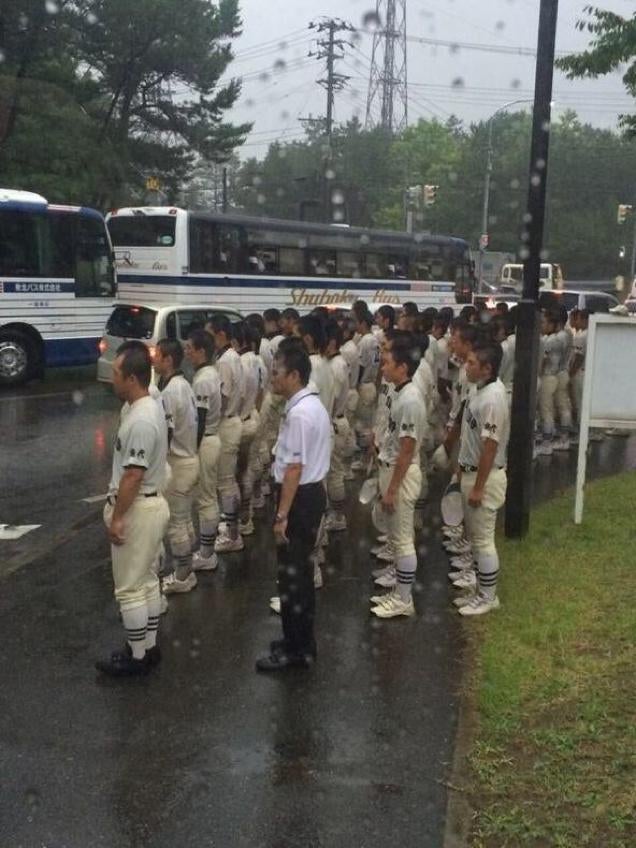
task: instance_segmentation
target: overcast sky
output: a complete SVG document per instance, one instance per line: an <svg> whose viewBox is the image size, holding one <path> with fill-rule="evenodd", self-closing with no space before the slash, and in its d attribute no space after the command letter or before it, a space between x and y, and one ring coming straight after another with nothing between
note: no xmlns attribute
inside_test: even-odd
<svg viewBox="0 0 636 848"><path fill-rule="evenodd" d="M244 34L235 43L236 60L229 69L232 75L244 77L243 93L231 116L233 121L251 120L255 125L241 156L264 154L270 141L302 137L301 117L325 115L326 92L315 81L322 76L324 65L306 55L315 47L315 33L307 29L309 22L324 16L340 17L361 28L366 13L375 10L375 0L240 0ZM469 49L408 43L409 101L409 123L417 122L418 117L446 119L452 112L467 123L487 117L508 101L533 97L535 58ZM407 0L407 30L408 36L491 46L495 48L536 47L539 0ZM569 81L558 71L555 76L556 116L561 108L575 108L584 120L600 126L615 127L618 113L634 107L617 75L593 81ZM372 41L372 33L364 33L336 69L352 77L347 89L336 97L336 120L344 120L356 113L364 122ZM557 52L585 48L589 34L575 30L575 24L588 0L560 0ZM628 16L633 10L633 0L597 0L599 5Z"/></svg>

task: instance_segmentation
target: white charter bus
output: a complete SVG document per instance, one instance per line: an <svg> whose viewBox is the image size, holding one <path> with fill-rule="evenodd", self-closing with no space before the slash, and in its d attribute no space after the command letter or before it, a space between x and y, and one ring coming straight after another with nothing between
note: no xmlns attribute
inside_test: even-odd
<svg viewBox="0 0 636 848"><path fill-rule="evenodd" d="M244 313L293 306L301 313L322 305L350 303L359 298L372 303L402 304L412 300L421 308L471 302L475 282L467 242L457 238L395 232L216 213L202 213L167 207L121 208L110 213L106 219L115 252L118 281L118 298L125 302L150 304L171 302L206 303L237 309Z"/></svg>
<svg viewBox="0 0 636 848"><path fill-rule="evenodd" d="M92 209L49 204L43 196L29 192L0 189L0 385L16 385L43 372L45 367L89 364L97 361L99 340L115 299L116 285L112 248L102 214Z"/></svg>

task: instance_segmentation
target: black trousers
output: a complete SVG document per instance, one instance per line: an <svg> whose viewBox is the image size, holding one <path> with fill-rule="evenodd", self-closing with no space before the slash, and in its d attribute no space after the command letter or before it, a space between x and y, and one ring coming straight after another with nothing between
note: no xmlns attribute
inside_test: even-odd
<svg viewBox="0 0 636 848"><path fill-rule="evenodd" d="M326 495L323 483L316 483L299 486L289 513L287 531L288 543L278 546L278 585L281 602L281 613L285 650L290 655L316 657L316 645L314 635L315 601L314 570L310 557L315 546L322 517L326 508Z"/></svg>

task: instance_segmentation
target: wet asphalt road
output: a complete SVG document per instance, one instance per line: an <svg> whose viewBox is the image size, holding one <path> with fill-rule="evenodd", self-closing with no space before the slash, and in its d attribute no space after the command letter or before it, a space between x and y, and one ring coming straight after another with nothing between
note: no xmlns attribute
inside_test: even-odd
<svg viewBox="0 0 636 848"><path fill-rule="evenodd" d="M124 848L176 846L259 848L383 848L389 841L404 848L441 847L448 780L456 723L464 628L478 623L461 621L448 605L447 565L438 540L437 508L432 506L419 541L420 556L415 619L380 622L369 616L370 519L351 486L349 500L350 531L333 536L318 612L319 661L314 670L274 678L259 676L252 670L255 657L279 632L279 621L267 608L274 590L275 562L266 520L243 554L225 557L217 574L201 576L196 592L172 599L160 631L165 662L153 677L139 681L102 681L93 670L94 659L121 643L122 635L112 597L107 545L100 519L101 506L80 501L106 491L118 405L108 390L81 375L0 394L0 523L43 525L17 542L0 542L0 840L1 848ZM636 465L635 441L613 438L594 448L590 471L607 473ZM538 464L535 494L540 498L572 483L575 453Z"/></svg>

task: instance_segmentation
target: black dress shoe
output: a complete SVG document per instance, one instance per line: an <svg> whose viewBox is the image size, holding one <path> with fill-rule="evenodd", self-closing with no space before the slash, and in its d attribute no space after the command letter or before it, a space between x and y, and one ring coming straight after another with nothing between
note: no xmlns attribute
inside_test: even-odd
<svg viewBox="0 0 636 848"><path fill-rule="evenodd" d="M285 639L280 639L278 640L274 640L270 642L270 652L273 653L277 652L284 651L285 645Z"/></svg>
<svg viewBox="0 0 636 848"><path fill-rule="evenodd" d="M256 670L263 672L273 672L282 671L291 668L310 668L315 660L313 656L294 655L288 654L280 650L273 650L267 655L260 657L256 662Z"/></svg>
<svg viewBox="0 0 636 848"><path fill-rule="evenodd" d="M136 659L129 654L125 650L120 652L114 652L108 660L103 660L97 661L95 665L97 670L111 677L140 677L145 676L149 673L150 667L148 663L145 659L141 660Z"/></svg>

